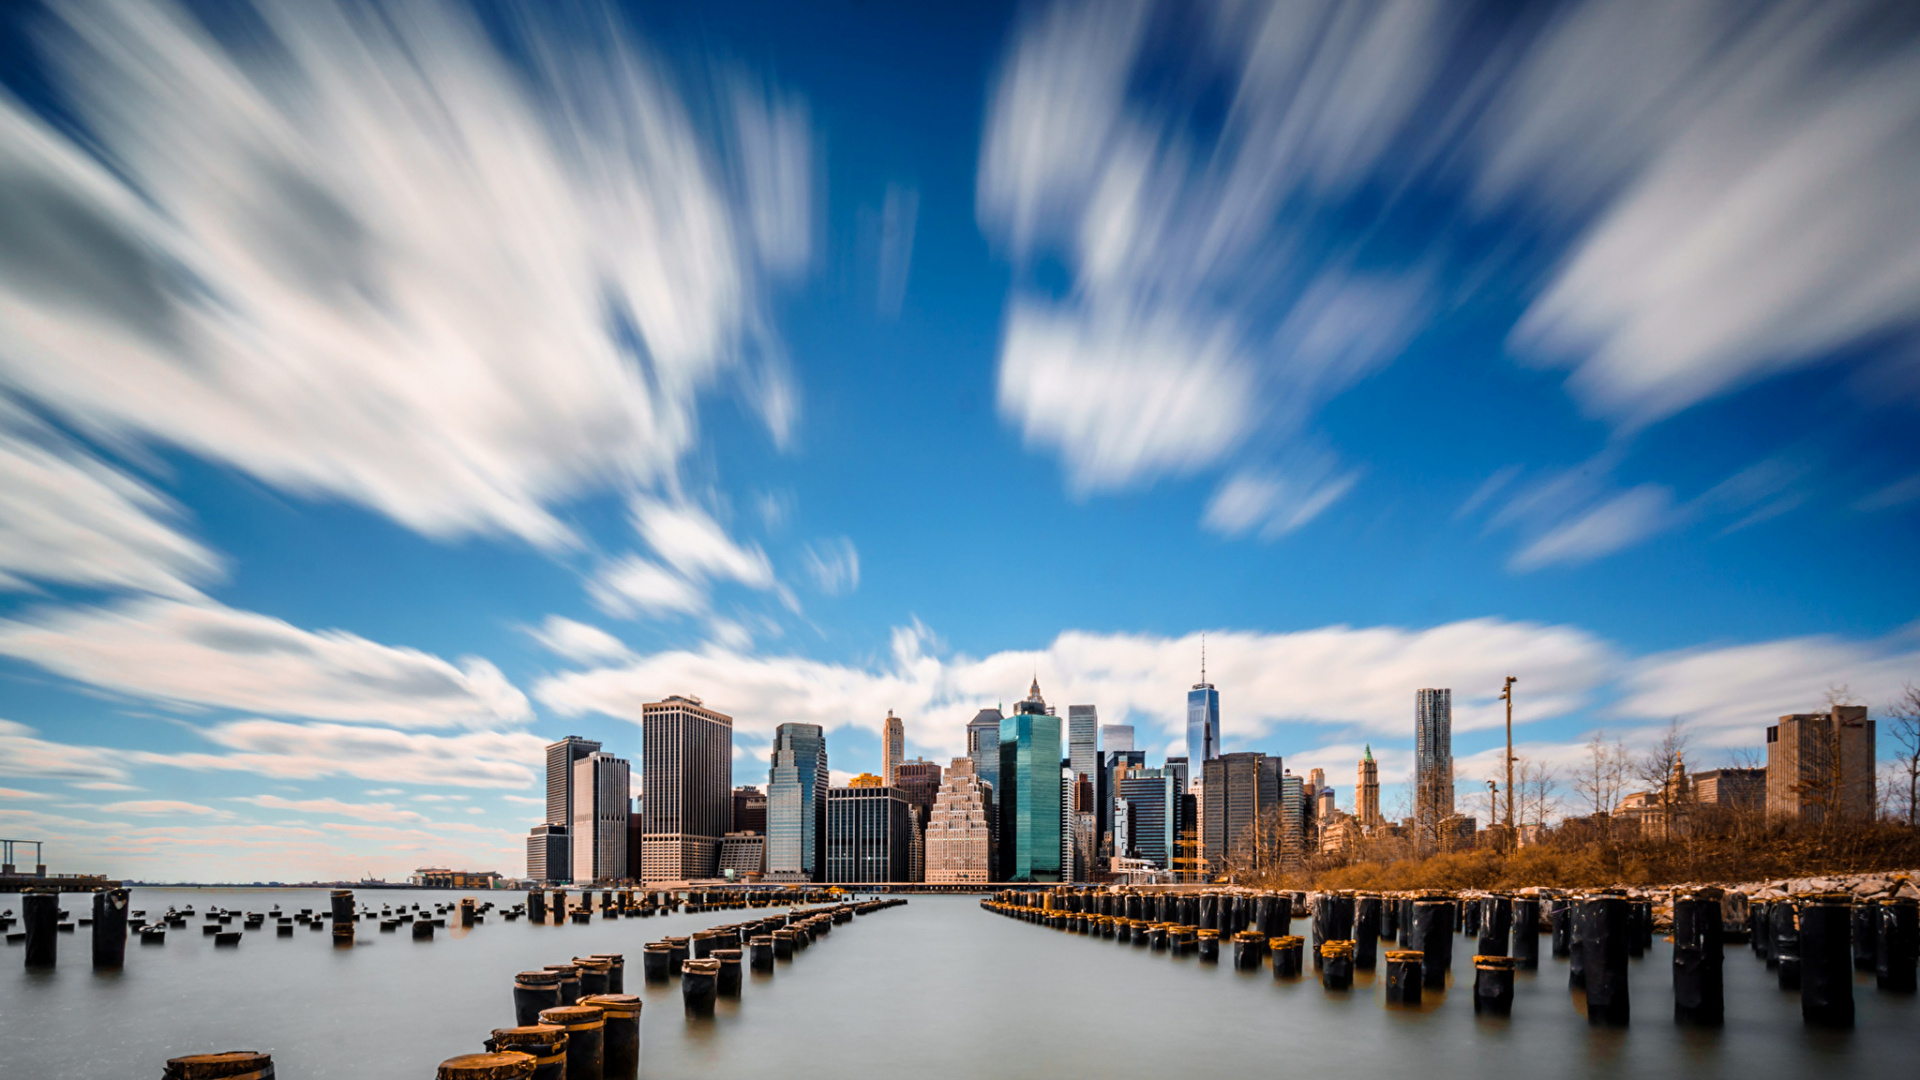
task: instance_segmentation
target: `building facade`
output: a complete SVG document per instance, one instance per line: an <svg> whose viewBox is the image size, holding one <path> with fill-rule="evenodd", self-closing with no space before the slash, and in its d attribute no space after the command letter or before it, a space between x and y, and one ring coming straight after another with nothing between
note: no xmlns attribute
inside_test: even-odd
<svg viewBox="0 0 1920 1080"><path fill-rule="evenodd" d="M1379 784L1378 767L1368 744L1358 764L1354 815L1360 827L1367 830L1376 827L1383 822L1379 807Z"/></svg>
<svg viewBox="0 0 1920 1080"><path fill-rule="evenodd" d="M1264 868L1276 855L1277 836L1262 836L1261 823L1278 805L1282 759L1257 752L1236 752L1216 757L1203 763L1201 827L1201 853L1206 874L1220 873L1231 855L1255 868Z"/></svg>
<svg viewBox="0 0 1920 1080"><path fill-rule="evenodd" d="M818 724L784 723L776 728L768 786L766 877L768 881L803 882L823 880L826 836L826 809L830 777L824 732Z"/></svg>
<svg viewBox="0 0 1920 1080"><path fill-rule="evenodd" d="M972 757L954 758L936 795L925 830L925 880L930 883L953 884L982 884L993 880L993 834L989 824L993 813L991 790L976 777Z"/></svg>
<svg viewBox="0 0 1920 1080"><path fill-rule="evenodd" d="M924 836L934 803L942 783L942 771L936 763L919 758L898 762L894 786L909 803L911 832L908 874L902 881L923 881L926 866Z"/></svg>
<svg viewBox="0 0 1920 1080"><path fill-rule="evenodd" d="M828 789L827 814L826 882L838 884L868 884L902 881L908 858L909 806L896 788L883 787L840 787Z"/></svg>
<svg viewBox="0 0 1920 1080"><path fill-rule="evenodd" d="M1110 753L1134 750L1134 729L1132 725L1101 725L1100 730L1101 748Z"/></svg>
<svg viewBox="0 0 1920 1080"><path fill-rule="evenodd" d="M1068 709L1068 757L1072 774L1092 778L1097 770L1098 735L1099 727L1096 705L1070 705Z"/></svg>
<svg viewBox="0 0 1920 1080"><path fill-rule="evenodd" d="M1001 724L1005 717L999 707L979 710L967 727L967 755L973 759L976 779L997 788L999 784L999 745ZM997 822L992 825L997 831Z"/></svg>
<svg viewBox="0 0 1920 1080"><path fill-rule="evenodd" d="M722 878L730 876L735 880L758 880L764 876L765 867L766 839L764 835L754 831L735 831L727 834L722 841L719 858L719 871Z"/></svg>
<svg viewBox="0 0 1920 1080"><path fill-rule="evenodd" d="M896 769L904 759L905 740L904 735L904 721L889 711L883 725L883 781L888 787L896 783Z"/></svg>
<svg viewBox="0 0 1920 1080"><path fill-rule="evenodd" d="M719 846L729 827L731 812L732 717L704 707L696 697L675 695L643 706L643 790L642 869L645 881L672 881L711 878L717 875Z"/></svg>
<svg viewBox="0 0 1920 1080"><path fill-rule="evenodd" d="M534 828L527 840L527 878L531 881L550 884L568 883L571 879L571 859L567 826L542 823Z"/></svg>
<svg viewBox="0 0 1920 1080"><path fill-rule="evenodd" d="M1000 817L998 844L1003 866L1003 880L1014 882L1060 882L1062 878L1061 734L1059 718L1048 711L1035 679L1028 698L1017 704L1015 713L1001 721L999 783L994 790Z"/></svg>
<svg viewBox="0 0 1920 1080"><path fill-rule="evenodd" d="M625 879L629 866L627 843L630 795L629 761L601 752L595 752L575 761L572 787L574 810L570 830L572 842L572 880L578 884Z"/></svg>
<svg viewBox="0 0 1920 1080"><path fill-rule="evenodd" d="M1794 714L1779 717L1779 723L1766 729L1765 805L1767 813L1813 822L1826 820L1830 814L1844 819L1871 820L1876 808L1875 755L1876 727L1865 706L1835 705L1826 713Z"/></svg>
<svg viewBox="0 0 1920 1080"><path fill-rule="evenodd" d="M1202 763L1219 755L1219 694L1213 684L1205 681L1203 666L1202 681L1194 685L1190 691L1187 704L1187 760L1196 772L1196 779L1204 775L1197 772Z"/></svg>
<svg viewBox="0 0 1920 1080"><path fill-rule="evenodd" d="M750 831L764 835L766 830L767 806L767 796L760 788L750 785L734 787L732 794L732 806L729 832L743 832Z"/></svg>
<svg viewBox="0 0 1920 1080"><path fill-rule="evenodd" d="M1116 821L1116 856L1146 860L1163 869L1172 870L1183 823L1180 814L1183 785L1176 775L1164 769L1132 767L1117 780Z"/></svg>
<svg viewBox="0 0 1920 1080"><path fill-rule="evenodd" d="M1451 688L1424 688L1416 691L1415 800L1416 831L1420 842L1429 848L1439 843L1438 824L1454 814L1453 760L1451 753Z"/></svg>
<svg viewBox="0 0 1920 1080"><path fill-rule="evenodd" d="M1758 810L1764 808L1766 797L1766 769L1723 768L1693 774L1693 799L1699 805L1705 807L1721 807L1740 810Z"/></svg>

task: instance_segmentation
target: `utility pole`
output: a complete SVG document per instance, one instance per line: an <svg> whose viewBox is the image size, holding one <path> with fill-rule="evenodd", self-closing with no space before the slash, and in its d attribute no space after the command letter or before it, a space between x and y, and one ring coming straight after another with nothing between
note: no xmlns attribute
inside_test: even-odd
<svg viewBox="0 0 1920 1080"><path fill-rule="evenodd" d="M1513 767L1515 759L1513 752L1512 732L1513 706L1512 688L1518 678L1510 675L1505 678L1505 682L1500 696L1506 702L1506 773L1507 807L1505 823L1510 845L1516 840L1514 813L1514 784Z"/></svg>

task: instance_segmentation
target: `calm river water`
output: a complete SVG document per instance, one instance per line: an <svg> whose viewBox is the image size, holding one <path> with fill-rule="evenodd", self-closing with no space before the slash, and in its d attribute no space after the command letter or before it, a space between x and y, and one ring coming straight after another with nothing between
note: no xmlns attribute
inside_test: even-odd
<svg viewBox="0 0 1920 1080"><path fill-rule="evenodd" d="M736 911L556 926L497 921L421 943L363 921L355 948L335 951L326 933L249 931L239 947L216 949L194 920L159 947L130 943L124 971L97 975L90 970L89 928L61 937L61 966L54 972L25 973L19 945L0 953L0 1076L22 1080L125 1080L159 1076L168 1056L239 1048L271 1051L282 1079L429 1080L439 1060L477 1050L490 1028L510 1025L513 973L599 951L627 954L627 991L644 995L642 1076L664 1078L1030 1077L1334 1076L1431 1078L1604 1077L1913 1077L1920 1068L1920 1001L1876 994L1870 975L1856 982L1858 1028L1846 1033L1803 1029L1797 995L1782 992L1743 945L1727 953L1727 1025L1719 1032L1680 1030L1671 1021L1670 956L1663 942L1632 968L1634 1023L1629 1030L1591 1030L1567 993L1565 964L1543 956L1538 973L1521 973L1511 1019L1476 1019L1471 1006L1470 940L1456 943L1456 989L1418 1011L1384 1008L1379 983L1363 971L1350 994L1327 994L1312 977L1295 983L1037 926L989 914L968 897L914 897L907 906L858 917L768 976L750 976L743 997L704 1023L687 1021L675 986L645 986L639 970L642 943L747 917ZM169 906L249 910L327 908L323 890L134 889L132 907L156 914ZM447 903L459 892L360 891L362 904ZM90 897L69 895L63 904L78 916L90 911ZM520 901L519 893L491 893L499 907ZM0 908L21 909L17 896L0 896Z"/></svg>

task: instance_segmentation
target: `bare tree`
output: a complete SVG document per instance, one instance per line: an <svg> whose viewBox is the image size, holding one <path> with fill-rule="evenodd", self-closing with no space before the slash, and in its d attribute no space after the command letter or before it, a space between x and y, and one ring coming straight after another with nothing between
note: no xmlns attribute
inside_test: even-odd
<svg viewBox="0 0 1920 1080"><path fill-rule="evenodd" d="M1597 731L1586 747L1586 753L1572 780L1573 787L1598 821L1603 823L1619 801L1627 774L1628 755L1623 743L1607 744L1603 731Z"/></svg>
<svg viewBox="0 0 1920 1080"><path fill-rule="evenodd" d="M1671 720L1660 740L1633 762L1632 771L1635 779L1647 786L1649 794L1659 809L1663 839L1671 840L1673 820L1688 800L1685 777L1679 775L1688 739L1677 716Z"/></svg>
<svg viewBox="0 0 1920 1080"><path fill-rule="evenodd" d="M1555 769L1544 762L1521 757L1517 763L1518 811L1517 821L1522 824L1531 824L1543 829L1558 807L1558 779Z"/></svg>
<svg viewBox="0 0 1920 1080"><path fill-rule="evenodd" d="M1920 687L1908 682L1902 696L1881 712L1893 741L1899 752L1895 760L1898 781L1904 781L1904 791L1900 791L1893 783L1888 785L1890 791L1898 791L1892 810L1910 826L1920 826Z"/></svg>

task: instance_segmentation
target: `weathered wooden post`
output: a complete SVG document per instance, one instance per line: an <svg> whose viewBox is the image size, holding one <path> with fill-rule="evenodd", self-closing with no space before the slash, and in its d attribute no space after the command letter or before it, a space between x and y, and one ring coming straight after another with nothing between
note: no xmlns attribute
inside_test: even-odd
<svg viewBox="0 0 1920 1080"><path fill-rule="evenodd" d="M565 1080L567 1034L562 1026L546 1024L532 1024L494 1030L484 1044L487 1053L525 1053L534 1059L531 1080Z"/></svg>
<svg viewBox="0 0 1920 1080"><path fill-rule="evenodd" d="M1269 946L1272 951L1273 976L1276 980L1297 978L1301 976L1304 962L1303 958L1304 938L1294 935L1284 935L1269 940Z"/></svg>
<svg viewBox="0 0 1920 1080"><path fill-rule="evenodd" d="M1877 925L1878 939L1876 951L1876 986L1882 992L1909 994L1916 992L1916 957L1920 952L1920 901L1903 897L1883 901Z"/></svg>
<svg viewBox="0 0 1920 1080"><path fill-rule="evenodd" d="M605 961L608 965L606 994L624 994L624 954L592 954L591 959Z"/></svg>
<svg viewBox="0 0 1920 1080"><path fill-rule="evenodd" d="M1807 899L1800 908L1801 1002L1804 1023L1831 1028L1851 1028L1856 1020L1852 992L1851 895L1841 893L1816 895Z"/></svg>
<svg viewBox="0 0 1920 1080"><path fill-rule="evenodd" d="M579 981L579 994L581 998L610 993L609 980L611 966L608 962L593 958L576 958L572 961L577 970Z"/></svg>
<svg viewBox="0 0 1920 1080"><path fill-rule="evenodd" d="M129 892L123 888L97 891L93 896L92 935L93 966L97 970L117 970L123 966L128 927Z"/></svg>
<svg viewBox="0 0 1920 1080"><path fill-rule="evenodd" d="M57 940L59 921L59 896L51 893L28 893L21 896L22 912L22 929L25 935L25 967L29 969L51 969L57 965Z"/></svg>
<svg viewBox="0 0 1920 1080"><path fill-rule="evenodd" d="M1320 947L1323 959L1322 976L1323 988L1330 991L1345 991L1351 988L1354 970L1353 961L1353 943L1350 939L1330 940Z"/></svg>
<svg viewBox="0 0 1920 1080"><path fill-rule="evenodd" d="M1423 954L1416 950L1393 950L1387 952L1386 1000L1391 1004L1416 1005L1421 1003L1423 978Z"/></svg>
<svg viewBox="0 0 1920 1080"><path fill-rule="evenodd" d="M716 981L716 992L718 996L737 998L741 995L743 979L741 950L737 948L714 949L712 958L720 963L719 971Z"/></svg>
<svg viewBox="0 0 1920 1080"><path fill-rule="evenodd" d="M1510 897L1496 895L1481 898L1477 939L1477 956L1507 956L1512 928L1512 910Z"/></svg>
<svg viewBox="0 0 1920 1080"><path fill-rule="evenodd" d="M603 1080L634 1080L638 1075L640 1048L640 1022L642 1002L638 996L622 994L605 994L582 1000L584 1004L600 1008L604 1014L603 1043Z"/></svg>
<svg viewBox="0 0 1920 1080"><path fill-rule="evenodd" d="M560 1006L564 1007L576 1004L580 995L579 969L573 964L545 965L544 969L557 975L560 1000Z"/></svg>
<svg viewBox="0 0 1920 1080"><path fill-rule="evenodd" d="M574 1003L546 1010L540 1016L541 1024L563 1026L567 1036L567 1080L602 1080L604 1064L605 1014L599 1006Z"/></svg>
<svg viewBox="0 0 1920 1080"><path fill-rule="evenodd" d="M354 943L356 916L355 912L354 895L350 890L333 890L330 897L332 919L331 923L333 944L337 947L350 946Z"/></svg>
<svg viewBox="0 0 1920 1080"><path fill-rule="evenodd" d="M1800 990L1802 973L1801 945L1797 922L1796 905L1791 901L1783 899L1774 902L1770 908L1771 937L1769 965L1777 970L1779 987L1783 990Z"/></svg>
<svg viewBox="0 0 1920 1080"><path fill-rule="evenodd" d="M1268 942L1256 930L1244 930L1233 935L1233 963L1236 970L1257 970L1261 965L1263 954L1263 948Z"/></svg>
<svg viewBox="0 0 1920 1080"><path fill-rule="evenodd" d="M1585 977L1588 1020L1591 1025L1626 1026L1630 1020L1630 1003L1628 981L1628 956L1629 914L1628 901L1622 896L1600 895L1582 899L1575 913L1585 957Z"/></svg>
<svg viewBox="0 0 1920 1080"><path fill-rule="evenodd" d="M1673 979L1676 1023L1717 1028L1724 1023L1723 924L1719 889L1700 889L1687 892L1675 892L1673 899Z"/></svg>
<svg viewBox="0 0 1920 1080"><path fill-rule="evenodd" d="M1380 926L1381 898L1373 895L1364 895L1354 898L1353 939L1354 943L1353 960L1356 970L1374 970L1377 965L1378 941Z"/></svg>
<svg viewBox="0 0 1920 1080"><path fill-rule="evenodd" d="M524 971L516 974L513 985L513 999L516 1025L524 1027L536 1025L542 1012L562 1005L559 972L544 969L535 971Z"/></svg>
<svg viewBox="0 0 1920 1080"><path fill-rule="evenodd" d="M1537 969L1539 953L1539 901L1532 897L1516 897L1512 903L1511 954L1516 961L1517 967L1528 970Z"/></svg>
<svg viewBox="0 0 1920 1080"><path fill-rule="evenodd" d="M436 1080L526 1080L533 1076L535 1067L533 1056L522 1052L502 1052L460 1055L441 1062L436 1072Z"/></svg>
<svg viewBox="0 0 1920 1080"><path fill-rule="evenodd" d="M1450 971L1452 952L1452 939L1455 904L1449 897L1430 895L1416 900L1413 905L1413 943L1422 955L1423 984L1430 988L1444 988Z"/></svg>
<svg viewBox="0 0 1920 1080"><path fill-rule="evenodd" d="M1511 1014L1514 993L1515 963L1513 958L1502 955L1475 955L1474 960L1475 971L1474 1002L1475 1013L1506 1016ZM1490 910L1483 907L1481 918L1483 935Z"/></svg>
<svg viewBox="0 0 1920 1080"><path fill-rule="evenodd" d="M189 1055L168 1060L163 1074L164 1080L274 1080L274 1068L270 1054L253 1051L228 1051L220 1053Z"/></svg>
<svg viewBox="0 0 1920 1080"><path fill-rule="evenodd" d="M684 1008L688 1016L708 1016L712 1014L717 996L720 961L711 959L689 959L682 964L682 987Z"/></svg>

